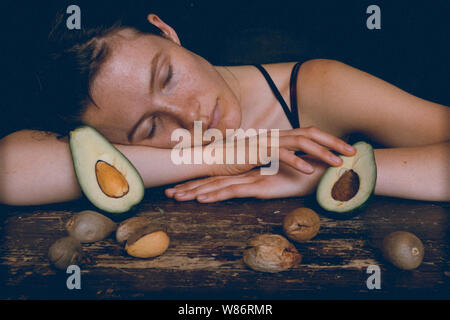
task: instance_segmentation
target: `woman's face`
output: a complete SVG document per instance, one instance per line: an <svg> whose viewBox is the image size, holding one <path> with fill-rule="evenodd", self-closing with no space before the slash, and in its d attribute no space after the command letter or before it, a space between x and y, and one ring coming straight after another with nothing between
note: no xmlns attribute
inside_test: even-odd
<svg viewBox="0 0 450 320"><path fill-rule="evenodd" d="M172 131L179 128L188 129L193 137L194 121L202 121L202 129L217 128L224 134L227 128L233 129L239 128L241 121L241 110L236 96L222 77L210 63L172 41L158 36L138 34L131 30L126 29L113 36L110 55L102 65L91 86L92 97L95 102L88 105L82 117L83 122L96 128L109 140L114 143L152 146L162 148L171 148L179 142L171 140Z"/></svg>

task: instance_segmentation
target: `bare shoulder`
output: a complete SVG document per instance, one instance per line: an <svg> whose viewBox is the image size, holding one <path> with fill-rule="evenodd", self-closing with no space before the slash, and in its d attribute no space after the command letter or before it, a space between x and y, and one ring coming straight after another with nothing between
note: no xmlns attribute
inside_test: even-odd
<svg viewBox="0 0 450 320"><path fill-rule="evenodd" d="M272 92L268 86L267 82L264 78L259 70L252 65L244 65L242 66L234 66L230 68L237 74L244 88L249 90L266 96L265 98L274 96ZM285 63L262 64L262 65L269 75L282 95L285 100L289 97L289 82L292 69L296 62L283 62Z"/></svg>

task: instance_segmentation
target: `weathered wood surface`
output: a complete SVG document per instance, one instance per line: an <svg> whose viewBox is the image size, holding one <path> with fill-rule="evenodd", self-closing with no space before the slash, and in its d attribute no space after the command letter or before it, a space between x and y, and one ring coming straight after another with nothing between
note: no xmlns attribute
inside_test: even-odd
<svg viewBox="0 0 450 320"><path fill-rule="evenodd" d="M258 299L377 298L450 298L449 237L449 203L435 203L375 197L364 213L350 220L335 220L321 215L322 226L318 235L308 242L295 245L303 257L301 264L290 270L274 274L257 272L249 269L243 264L242 253L250 236L265 232L282 234L281 221L290 210L304 205L315 208L312 199L293 198L272 200L238 199L211 204L200 204L194 201L181 203L164 197L162 188L149 190L137 213L147 215L166 222L171 240L170 248L161 256L151 259L138 259L127 256L122 247L116 243L113 236L103 241L83 245L83 251L89 258L81 267L81 290L67 290L66 280L69 275L50 266L47 256L48 249L55 240L66 235L64 225L73 213L90 207L85 200L61 204L36 207L0 207L2 219L0 257L1 287L0 295L2 299L32 298L37 299L102 298L140 299L145 298L168 299ZM397 230L413 231L425 244L425 260L417 270L401 271L384 262L378 247L384 235ZM377 264L381 269L381 290L369 290L366 285L368 265Z"/></svg>

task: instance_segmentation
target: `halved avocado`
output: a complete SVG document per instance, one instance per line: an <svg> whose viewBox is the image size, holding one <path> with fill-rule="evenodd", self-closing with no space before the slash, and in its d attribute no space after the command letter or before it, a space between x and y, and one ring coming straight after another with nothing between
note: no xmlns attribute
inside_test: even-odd
<svg viewBox="0 0 450 320"><path fill-rule="evenodd" d="M82 126L70 132L70 148L76 175L82 191L91 203L98 208L104 211L112 213L122 213L128 211L142 200L145 190L143 181L137 170L127 158L94 128L87 126Z"/></svg>
<svg viewBox="0 0 450 320"><path fill-rule="evenodd" d="M319 183L316 192L316 199L318 203L322 208L335 216L341 215L350 216L358 212L369 199L373 192L375 187L377 175L377 169L372 146L364 142L356 142L353 146L357 151L353 157L341 156L343 163L340 167L331 167L326 170Z"/></svg>

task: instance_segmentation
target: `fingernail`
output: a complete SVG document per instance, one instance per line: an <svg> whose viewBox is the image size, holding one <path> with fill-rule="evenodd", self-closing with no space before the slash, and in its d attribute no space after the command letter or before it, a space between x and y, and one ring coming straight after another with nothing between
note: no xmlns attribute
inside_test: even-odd
<svg viewBox="0 0 450 320"><path fill-rule="evenodd" d="M201 195L197 196L197 199L200 200L206 200L207 198L207 196L205 195Z"/></svg>
<svg viewBox="0 0 450 320"><path fill-rule="evenodd" d="M185 195L185 193L183 192L178 192L174 195L177 196L181 197Z"/></svg>
<svg viewBox="0 0 450 320"><path fill-rule="evenodd" d="M349 145L347 145L346 144L345 149L350 152L354 152L355 150L355 148Z"/></svg>
<svg viewBox="0 0 450 320"><path fill-rule="evenodd" d="M334 163L339 164L341 163L341 158L337 157L338 156L333 156L331 159Z"/></svg>
<svg viewBox="0 0 450 320"><path fill-rule="evenodd" d="M311 165L307 164L306 164L304 168L305 168L306 171L310 173L314 171L314 169Z"/></svg>

